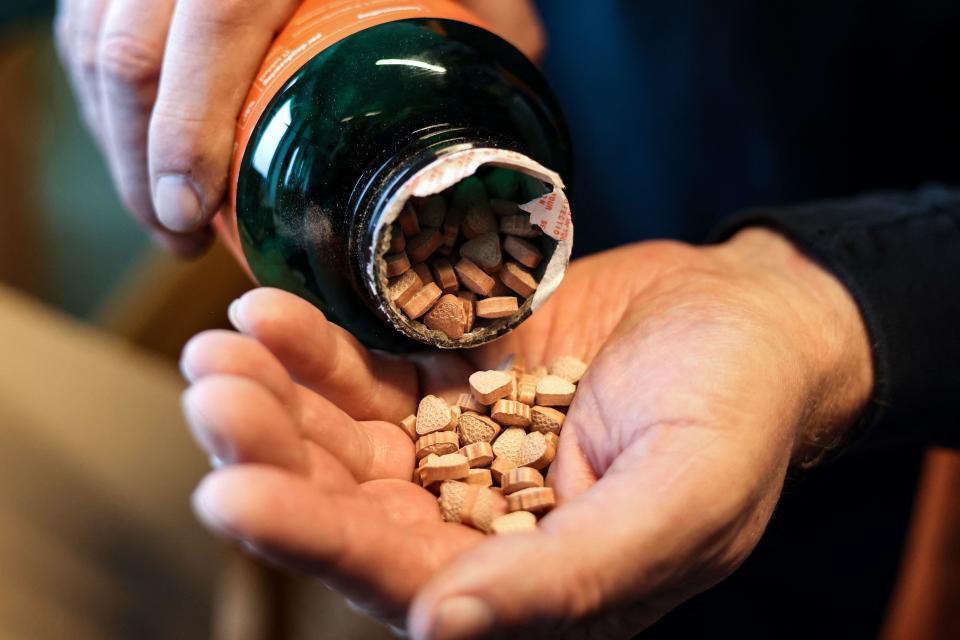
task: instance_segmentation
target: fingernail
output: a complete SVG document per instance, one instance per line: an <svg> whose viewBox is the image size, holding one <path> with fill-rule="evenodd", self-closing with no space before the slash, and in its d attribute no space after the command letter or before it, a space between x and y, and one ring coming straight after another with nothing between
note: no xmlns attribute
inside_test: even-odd
<svg viewBox="0 0 960 640"><path fill-rule="evenodd" d="M227 314L230 324L238 331L242 332L244 331L239 318L239 307L240 299L238 298L231 302L228 307Z"/></svg>
<svg viewBox="0 0 960 640"><path fill-rule="evenodd" d="M220 512L222 499L219 488L212 485L209 481L205 480L196 488L191 496L191 504L192 510L197 519L206 527L218 535L228 537L235 537L227 524L223 519Z"/></svg>
<svg viewBox="0 0 960 640"><path fill-rule="evenodd" d="M442 601L436 611L432 631L429 635L430 640L467 640L488 633L492 630L494 622L493 612L487 604L478 598L470 596L455 596Z"/></svg>
<svg viewBox="0 0 960 640"><path fill-rule="evenodd" d="M191 505L195 514L202 522L208 526L215 527L218 521L211 512L211 498L209 494L208 483L202 482L194 491L191 496Z"/></svg>
<svg viewBox="0 0 960 640"><path fill-rule="evenodd" d="M167 175L159 178L154 191L154 204L159 222L169 230L180 233L193 231L201 224L203 213L200 199L195 189L186 177L178 175Z"/></svg>

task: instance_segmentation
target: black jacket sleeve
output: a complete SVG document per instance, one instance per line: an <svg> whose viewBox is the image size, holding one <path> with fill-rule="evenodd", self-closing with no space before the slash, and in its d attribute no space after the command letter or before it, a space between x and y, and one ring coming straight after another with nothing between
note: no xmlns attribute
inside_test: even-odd
<svg viewBox="0 0 960 640"><path fill-rule="evenodd" d="M765 226L785 234L812 258L843 281L858 304L872 342L876 382L871 403L865 415L861 437L864 441L960 447L960 190L932 187L910 193L881 193L845 200L827 201L785 208L749 210L722 223L715 236L722 239L747 226Z"/></svg>

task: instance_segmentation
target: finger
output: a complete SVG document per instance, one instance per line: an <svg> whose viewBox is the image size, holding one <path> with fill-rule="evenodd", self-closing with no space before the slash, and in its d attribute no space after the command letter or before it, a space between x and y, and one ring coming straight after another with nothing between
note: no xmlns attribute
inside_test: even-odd
<svg viewBox="0 0 960 640"><path fill-rule="evenodd" d="M391 478L409 480L412 476L415 458L412 440L396 425L380 421L356 421L327 399L300 386L298 404L300 408L299 426L303 436L327 450L348 469L357 482Z"/></svg>
<svg viewBox="0 0 960 640"><path fill-rule="evenodd" d="M77 4L79 0L58 0L52 26L56 52L68 74L68 79L73 83L71 54L72 52L72 25L76 17Z"/></svg>
<svg viewBox="0 0 960 640"><path fill-rule="evenodd" d="M344 329L327 321L321 312L308 302L289 293L274 289L262 288L247 293L230 306L230 318L238 330L254 337L275 355L296 380L323 395L356 419L377 419L398 421L416 410L418 388L416 370L409 362L385 355L371 353Z"/></svg>
<svg viewBox="0 0 960 640"><path fill-rule="evenodd" d="M239 376L257 383L272 393L292 418L300 435L328 451L333 458L339 460L358 481L386 478L401 478L408 481L412 473L414 456L411 440L396 425L379 421L357 422L329 401L304 388L296 386L280 363L266 348L252 338L227 331L207 331L193 338L185 347L181 360L181 368L188 380L195 381L210 377Z"/></svg>
<svg viewBox="0 0 960 640"><path fill-rule="evenodd" d="M98 47L98 73L96 86L102 108L105 149L109 165L121 199L129 210L142 224L159 231L163 228L158 224L151 199L147 159L147 135L150 115L155 101L167 35L176 0L112 0L105 17Z"/></svg>
<svg viewBox="0 0 960 640"><path fill-rule="evenodd" d="M55 21L55 33L58 51L66 69L77 97L82 117L91 132L98 142L102 142L102 124L97 86L97 72L98 62L97 55L99 35L108 0L61 0Z"/></svg>
<svg viewBox="0 0 960 640"><path fill-rule="evenodd" d="M350 473L333 455L318 445L302 439L290 416L270 398L269 392L242 378L226 376L210 376L190 388L183 396L184 412L195 438L217 467L241 463L255 463L268 464L309 476L316 485L332 491L355 490L357 485Z"/></svg>
<svg viewBox="0 0 960 640"><path fill-rule="evenodd" d="M402 614L417 589L435 569L427 560L432 555L446 557L481 539L483 535L455 525L436 524L419 528L401 527L392 523L377 501L359 491L350 496L320 492L306 480L288 472L260 466L240 466L217 471L207 476L194 495L194 505L200 519L211 529L229 537L246 542L254 551L273 561L299 571L307 570L347 595L358 604L382 617L396 619ZM424 554L431 547L437 548L433 555Z"/></svg>
<svg viewBox="0 0 960 640"><path fill-rule="evenodd" d="M224 197L229 163L232 153L236 120L247 92L274 36L298 4L295 0L252 2L248 0L180 0L174 13L156 102L149 130L149 166L154 205L159 221L174 232L188 232L205 225L217 211Z"/></svg>
<svg viewBox="0 0 960 640"><path fill-rule="evenodd" d="M575 415L571 411L571 416L567 418L560 436L555 459L550 467L547 478L547 482L561 499L570 500L586 492L596 483L598 476L580 444Z"/></svg>
<svg viewBox="0 0 960 640"><path fill-rule="evenodd" d="M528 0L461 0L461 2L487 23L499 35L513 44L532 60L537 61L542 57L546 44L545 33L535 6Z"/></svg>
<svg viewBox="0 0 960 640"><path fill-rule="evenodd" d="M188 381L193 382L210 375L223 374L245 377L260 384L271 392L287 409L294 417L298 417L298 393L296 386L279 361L262 345L252 338L229 331L211 330L194 336L184 347L180 361L181 370Z"/></svg>
<svg viewBox="0 0 960 640"><path fill-rule="evenodd" d="M320 488L331 491L340 492L356 491L357 483L351 474L333 454L317 444L307 440L303 440L306 452L311 481Z"/></svg>
<svg viewBox="0 0 960 640"><path fill-rule="evenodd" d="M94 138L103 146L104 140L104 121L97 87L98 53L98 42L109 0L78 0L77 18L75 24L73 51L77 86L83 107L84 118Z"/></svg>
<svg viewBox="0 0 960 640"><path fill-rule="evenodd" d="M192 385L184 394L182 402L187 421L196 440L206 452L225 464L258 463L273 465L306 476L310 470L304 444L291 416L272 393L258 383L242 377L226 375L210 375Z"/></svg>

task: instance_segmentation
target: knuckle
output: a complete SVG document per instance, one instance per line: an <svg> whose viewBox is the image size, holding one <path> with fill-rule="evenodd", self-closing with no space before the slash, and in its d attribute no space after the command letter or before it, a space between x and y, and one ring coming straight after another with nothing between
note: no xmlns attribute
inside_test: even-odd
<svg viewBox="0 0 960 640"><path fill-rule="evenodd" d="M77 71L85 81L89 81L96 77L99 66L99 61L95 46L85 42L81 42L72 51L71 57L76 67Z"/></svg>
<svg viewBox="0 0 960 640"><path fill-rule="evenodd" d="M151 165L155 172L179 171L186 170L191 173L206 162L206 153L201 142L203 123L192 119L188 116L183 117L161 112L159 103L151 119L149 141Z"/></svg>
<svg viewBox="0 0 960 640"><path fill-rule="evenodd" d="M149 137L149 150L151 165L155 173L175 172L211 179L221 173L225 175L229 164L229 151L232 147L232 130L217 119L204 115L195 115L184 112L168 101L158 101L151 118Z"/></svg>
<svg viewBox="0 0 960 640"><path fill-rule="evenodd" d="M264 7L262 0L211 0L205 4L204 13L207 21L212 28L232 29L239 26L249 24L254 17L261 13Z"/></svg>
<svg viewBox="0 0 960 640"><path fill-rule="evenodd" d="M106 33L101 41L96 54L96 58L100 73L106 81L125 86L140 88L153 85L158 81L162 54L145 45L134 35L122 32Z"/></svg>

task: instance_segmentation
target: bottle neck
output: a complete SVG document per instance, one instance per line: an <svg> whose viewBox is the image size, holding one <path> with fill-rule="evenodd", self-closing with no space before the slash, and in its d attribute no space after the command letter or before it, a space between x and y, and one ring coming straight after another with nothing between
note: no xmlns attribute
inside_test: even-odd
<svg viewBox="0 0 960 640"><path fill-rule="evenodd" d="M349 251L354 260L354 277L377 315L407 337L439 347L470 347L488 342L512 330L545 302L562 280L572 249L572 225L569 221L569 209L562 179L557 173L541 165L503 140L480 136L467 135L457 130L448 130L426 137L406 152L393 157L360 186L355 201L356 224ZM486 164L508 169L531 176L543 184L545 193L551 196L556 214L563 210L566 217L563 232L554 234L555 245L545 258L546 265L538 288L529 305L516 316L474 333L467 341L448 342L435 335L426 335L397 310L387 299L387 276L383 271L381 258L388 250L390 228L410 198L423 198L440 193L472 175ZM545 231L549 225L541 224Z"/></svg>

